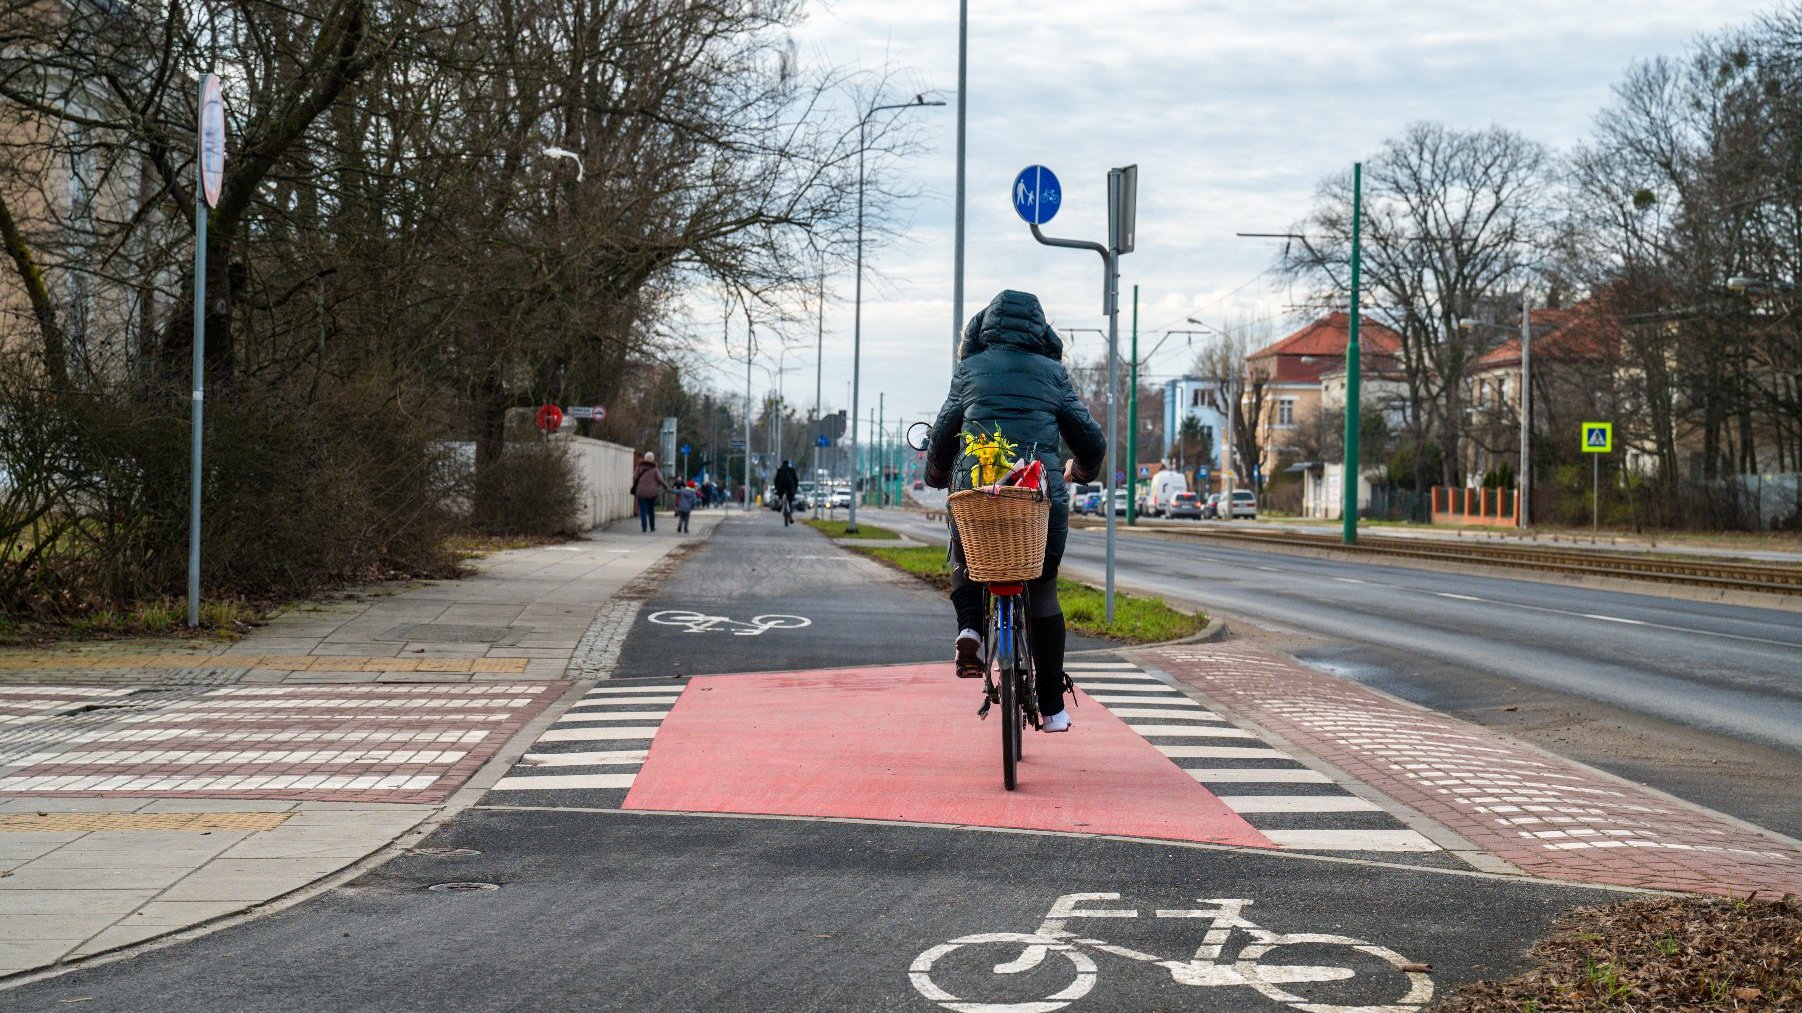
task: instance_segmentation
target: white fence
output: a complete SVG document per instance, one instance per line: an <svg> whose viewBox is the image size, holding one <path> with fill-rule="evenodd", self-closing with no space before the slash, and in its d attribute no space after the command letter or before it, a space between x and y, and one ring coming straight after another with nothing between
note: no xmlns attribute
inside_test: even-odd
<svg viewBox="0 0 1802 1013"><path fill-rule="evenodd" d="M587 530L633 514L635 507L630 491L634 456L632 449L614 443L572 435L558 434L551 437L552 442L563 447L574 465L582 486L582 504L575 519L575 528Z"/></svg>

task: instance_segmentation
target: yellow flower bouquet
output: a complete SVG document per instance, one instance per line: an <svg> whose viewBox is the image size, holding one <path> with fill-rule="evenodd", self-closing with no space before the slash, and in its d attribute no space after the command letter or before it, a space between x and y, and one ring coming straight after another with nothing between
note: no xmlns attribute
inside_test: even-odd
<svg viewBox="0 0 1802 1013"><path fill-rule="evenodd" d="M992 433L966 432L961 434L963 441L963 455L975 461L970 470L972 486L977 487L992 485L1002 480L1018 464L1013 460L1018 447L1004 437L998 424Z"/></svg>

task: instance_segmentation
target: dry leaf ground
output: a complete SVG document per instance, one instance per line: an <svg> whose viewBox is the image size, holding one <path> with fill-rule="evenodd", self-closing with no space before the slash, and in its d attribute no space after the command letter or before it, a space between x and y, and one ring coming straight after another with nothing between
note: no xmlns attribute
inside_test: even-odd
<svg viewBox="0 0 1802 1013"><path fill-rule="evenodd" d="M1652 898L1571 911L1561 918L1553 935L1534 946L1535 969L1513 980L1466 985L1430 1008L1437 1013L1561 1013L1568 1011L1606 1011L1624 1013L1802 1012L1802 902L1788 895L1779 901L1690 898Z"/></svg>

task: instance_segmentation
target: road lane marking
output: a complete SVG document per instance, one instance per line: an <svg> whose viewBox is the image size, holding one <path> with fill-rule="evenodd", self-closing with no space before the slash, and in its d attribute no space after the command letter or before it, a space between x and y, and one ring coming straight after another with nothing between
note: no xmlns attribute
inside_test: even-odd
<svg viewBox="0 0 1802 1013"><path fill-rule="evenodd" d="M1200 704L1181 696L1155 696L1142 693L1131 695L1113 695L1102 693L1089 692L1090 699L1103 704L1125 703L1140 704L1154 703L1160 706L1179 706L1201 708ZM1087 693L1092 687L1082 687Z"/></svg>
<svg viewBox="0 0 1802 1013"><path fill-rule="evenodd" d="M1589 614L1585 613L1583 617L1599 620L1632 625L1649 625L1643 621L1609 616L1598 614Z"/></svg>
<svg viewBox="0 0 1802 1013"><path fill-rule="evenodd" d="M668 711L598 711L586 710L581 712L572 711L557 719L553 724L562 725L579 722L597 722L655 720L667 716Z"/></svg>
<svg viewBox="0 0 1802 1013"><path fill-rule="evenodd" d="M579 775L531 775L506 777L497 782L491 790L557 790L580 789L616 789L632 787L636 774L583 774Z"/></svg>
<svg viewBox="0 0 1802 1013"><path fill-rule="evenodd" d="M1360 797L1351 795L1252 795L1238 796L1219 796L1222 801L1235 811L1243 814L1363 812L1381 812L1380 807Z"/></svg>
<svg viewBox="0 0 1802 1013"><path fill-rule="evenodd" d="M1263 834L1281 847L1296 850L1364 851L1406 853L1440 851L1439 847L1413 830L1299 830L1261 829Z"/></svg>
<svg viewBox="0 0 1802 1013"><path fill-rule="evenodd" d="M1267 747L1240 747L1173 745L1154 745L1155 748L1171 759L1192 758L1235 759L1290 759L1288 755L1276 749Z"/></svg>
<svg viewBox="0 0 1802 1013"><path fill-rule="evenodd" d="M1142 718L1188 719L1211 721L1223 720L1211 711L1195 710L1168 709L1156 707L1113 707L1109 710L1118 717L1127 718L1131 717Z"/></svg>
<svg viewBox="0 0 1802 1013"><path fill-rule="evenodd" d="M642 764L648 756L648 750L611 750L605 751L555 753L527 753L522 758L522 762L544 766L569 766L631 764Z"/></svg>
<svg viewBox="0 0 1802 1013"><path fill-rule="evenodd" d="M1256 738L1254 733L1231 726L1195 724L1191 725L1142 725L1129 723L1128 727L1142 736L1213 738Z"/></svg>
<svg viewBox="0 0 1802 1013"><path fill-rule="evenodd" d="M1330 778L1320 772L1305 768L1186 768L1186 772L1202 783L1333 783Z"/></svg>
<svg viewBox="0 0 1802 1013"><path fill-rule="evenodd" d="M613 739L652 739L658 731L657 727L579 727L575 728L550 728L539 737L538 741L595 741Z"/></svg>
<svg viewBox="0 0 1802 1013"><path fill-rule="evenodd" d="M1366 584L1370 582L1358 579L1341 577L1333 577L1332 579L1336 581L1355 584Z"/></svg>
<svg viewBox="0 0 1802 1013"><path fill-rule="evenodd" d="M1434 592L1435 596L1459 600L1477 602L1485 601L1485 599L1479 597L1468 595L1446 592Z"/></svg>

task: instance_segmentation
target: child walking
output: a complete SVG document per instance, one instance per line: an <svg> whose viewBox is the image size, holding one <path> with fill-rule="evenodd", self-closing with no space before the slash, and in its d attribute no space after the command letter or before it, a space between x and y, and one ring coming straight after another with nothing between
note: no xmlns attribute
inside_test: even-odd
<svg viewBox="0 0 1802 1013"><path fill-rule="evenodd" d="M680 486L676 499L677 533L689 533L689 526L690 514L699 501L699 496L695 482L690 481Z"/></svg>

